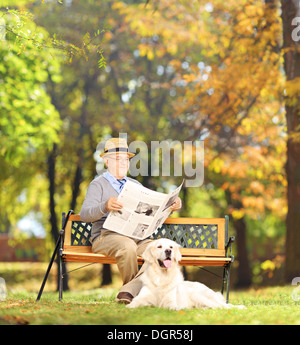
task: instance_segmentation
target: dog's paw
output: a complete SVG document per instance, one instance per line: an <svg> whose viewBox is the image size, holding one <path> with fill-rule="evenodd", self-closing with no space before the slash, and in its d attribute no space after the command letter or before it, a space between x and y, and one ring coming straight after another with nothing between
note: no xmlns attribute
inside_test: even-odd
<svg viewBox="0 0 300 345"><path fill-rule="evenodd" d="M127 303L126 308L131 308L132 309L138 307L133 303L132 302L128 304Z"/></svg>
<svg viewBox="0 0 300 345"><path fill-rule="evenodd" d="M182 308L176 304L171 304L173 305L169 305L165 307L168 308L170 310L178 311L183 309L185 308Z"/></svg>

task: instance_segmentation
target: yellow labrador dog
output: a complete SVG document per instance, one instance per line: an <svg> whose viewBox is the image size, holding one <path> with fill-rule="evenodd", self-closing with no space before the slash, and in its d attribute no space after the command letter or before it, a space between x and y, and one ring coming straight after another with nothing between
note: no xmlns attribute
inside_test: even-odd
<svg viewBox="0 0 300 345"><path fill-rule="evenodd" d="M126 306L129 308L135 308L143 306L154 306L176 310L194 308L233 308L231 307L243 308L243 306L234 306L231 304L227 304L221 293L217 293L202 284L198 282L194 282L184 281L179 264L178 264L181 259L181 255L179 249L179 245L175 242L168 239L158 239L149 244L143 254L145 268L144 272L141 276L143 286L139 294L133 299L131 303Z"/></svg>

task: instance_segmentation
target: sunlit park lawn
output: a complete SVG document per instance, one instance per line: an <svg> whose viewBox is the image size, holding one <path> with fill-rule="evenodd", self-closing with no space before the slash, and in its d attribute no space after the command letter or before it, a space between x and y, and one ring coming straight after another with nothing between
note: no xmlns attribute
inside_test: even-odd
<svg viewBox="0 0 300 345"><path fill-rule="evenodd" d="M0 304L0 324L28 324L32 325L49 324L83 324L118 325L232 325L300 325L300 302L294 301L291 296L293 289L289 287L274 287L263 289L238 292L232 292L231 302L235 304L243 304L248 308L241 310L237 309L225 310L204 310L198 309L178 311L172 311L150 307L143 307L137 312L114 302L117 290L111 289L98 289L81 292L71 292L65 293L63 301L58 302L56 293L46 293L40 302L35 302L36 294L27 291L13 293L9 293L6 300Z"/></svg>
<svg viewBox="0 0 300 345"><path fill-rule="evenodd" d="M39 286L32 276L28 276L27 281L15 275L20 282L10 283L9 271L6 266L4 271L7 276L7 296L5 300L0 302L0 325L7 325L23 324L30 325L54 324L69 325L89 324L106 325L223 325L300 325L300 299L296 293L298 288L294 286L286 286L259 288L240 291L233 290L230 295L230 303L246 305L246 309L216 310L206 310L198 309L178 311L172 311L150 307L139 308L139 313L114 302L115 297L118 291L114 284L106 288L92 288L84 289L84 283L89 288L91 281L81 282L80 290L74 289L64 293L63 300L59 302L57 292L51 291L53 282L49 283L40 301L36 302L37 293ZM33 272L38 267L32 266ZM28 270L30 266L25 268Z"/></svg>

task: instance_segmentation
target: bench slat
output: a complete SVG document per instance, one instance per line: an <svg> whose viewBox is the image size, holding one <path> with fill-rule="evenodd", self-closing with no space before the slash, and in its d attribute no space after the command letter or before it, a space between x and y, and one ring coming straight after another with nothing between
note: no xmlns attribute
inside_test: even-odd
<svg viewBox="0 0 300 345"><path fill-rule="evenodd" d="M94 262L99 263L116 264L115 258L106 256L102 254L88 253L82 253L67 251L63 251L62 255L63 261L70 262ZM232 261L230 257L221 258L203 257L197 257L183 256L180 265L213 266L224 266L228 264L228 263ZM142 264L144 260L140 257L137 257L138 264Z"/></svg>
<svg viewBox="0 0 300 345"><path fill-rule="evenodd" d="M221 222L225 222L225 218L199 218L181 217L176 217L172 218L167 218L164 223L169 224L217 224ZM69 218L69 221L81 221L80 215L76 214L72 214Z"/></svg>
<svg viewBox="0 0 300 345"><path fill-rule="evenodd" d="M184 248L180 248L180 251L183 256L201 256L224 257L225 255L225 250L211 249L204 249ZM76 246L64 245L64 250L66 253L70 251L70 252L79 253L92 253L92 251L91 246Z"/></svg>

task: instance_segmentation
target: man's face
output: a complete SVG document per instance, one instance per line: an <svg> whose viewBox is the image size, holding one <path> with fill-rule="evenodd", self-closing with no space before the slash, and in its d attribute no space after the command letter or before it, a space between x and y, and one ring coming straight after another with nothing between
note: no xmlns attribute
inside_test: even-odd
<svg viewBox="0 0 300 345"><path fill-rule="evenodd" d="M105 157L104 160L109 172L114 176L117 178L122 178L127 174L129 167L129 155L126 153L118 153L114 154L111 154Z"/></svg>

